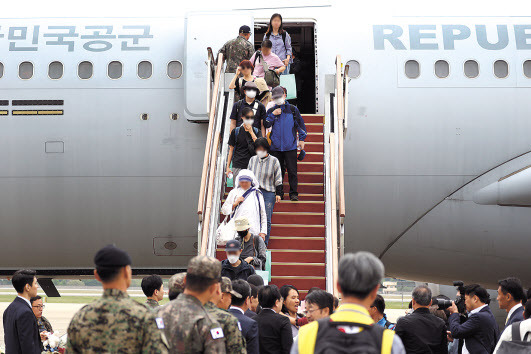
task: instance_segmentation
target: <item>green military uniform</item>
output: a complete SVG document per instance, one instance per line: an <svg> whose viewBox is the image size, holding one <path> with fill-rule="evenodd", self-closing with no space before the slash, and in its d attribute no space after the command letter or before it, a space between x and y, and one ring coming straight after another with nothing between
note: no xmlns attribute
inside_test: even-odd
<svg viewBox="0 0 531 354"><path fill-rule="evenodd" d="M186 275L185 271L184 273L178 273L174 275L170 278L168 283L169 287L168 293L169 297L171 300L175 298L184 291L184 280L186 276Z"/></svg>
<svg viewBox="0 0 531 354"><path fill-rule="evenodd" d="M254 48L252 44L242 36L238 35L235 39L230 40L225 43L218 53L223 53L224 58L227 64L226 67L226 73L235 73L237 68L241 62L241 61L250 59L254 52Z"/></svg>
<svg viewBox="0 0 531 354"><path fill-rule="evenodd" d="M214 320L207 312L200 301L194 296L187 294L185 289L185 292L181 294L174 300L162 307L157 311L157 323L160 328L164 328L165 336L169 339L170 351L173 353L183 353L187 354L198 353L226 353L225 348L225 337L222 329L219 323ZM203 256L196 256L189 261L187 272L187 276L193 276L204 279L207 282L211 283L221 278L221 263L213 257Z"/></svg>
<svg viewBox="0 0 531 354"><path fill-rule="evenodd" d="M147 301L145 303L147 306L153 309L157 309L160 305L159 305L158 301L157 301L153 299L147 299Z"/></svg>
<svg viewBox="0 0 531 354"><path fill-rule="evenodd" d="M125 293L116 289L106 289L102 297L96 301L80 309L74 316L68 328L67 353L87 353L116 352L139 353L167 353L168 350L162 339L162 335L158 328L153 314L147 306L132 299Z"/></svg>
<svg viewBox="0 0 531 354"><path fill-rule="evenodd" d="M43 316L39 317L41 318L37 318L37 323L39 328L39 332L43 332L44 331L53 333L53 329L50 322Z"/></svg>
<svg viewBox="0 0 531 354"><path fill-rule="evenodd" d="M220 324L226 339L225 343L226 353L247 353L245 340L242 335L239 323L235 316L231 314L226 310L219 308L211 302L209 302L203 306L212 318Z"/></svg>

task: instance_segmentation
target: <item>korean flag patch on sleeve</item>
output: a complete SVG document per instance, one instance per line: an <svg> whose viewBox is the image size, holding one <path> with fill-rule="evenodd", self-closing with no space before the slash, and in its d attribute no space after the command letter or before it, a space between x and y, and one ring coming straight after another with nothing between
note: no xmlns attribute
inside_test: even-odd
<svg viewBox="0 0 531 354"><path fill-rule="evenodd" d="M160 329L164 329L165 328L163 318L157 317L156 320L157 327Z"/></svg>
<svg viewBox="0 0 531 354"><path fill-rule="evenodd" d="M210 330L212 337L214 340L222 338L224 338L224 334L222 328L218 327Z"/></svg>

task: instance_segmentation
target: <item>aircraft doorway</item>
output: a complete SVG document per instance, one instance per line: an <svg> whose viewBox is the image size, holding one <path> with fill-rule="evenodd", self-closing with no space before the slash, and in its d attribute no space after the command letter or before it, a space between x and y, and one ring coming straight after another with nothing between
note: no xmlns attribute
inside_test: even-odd
<svg viewBox="0 0 531 354"><path fill-rule="evenodd" d="M311 114L315 114L317 110L317 88L316 47L315 22L311 21L283 19L283 27L291 36L294 59L294 63L291 64L290 73L295 75L297 90L297 99L289 101L298 107L301 113ZM254 44L256 49L259 49L268 25L270 19L263 19L255 20Z"/></svg>

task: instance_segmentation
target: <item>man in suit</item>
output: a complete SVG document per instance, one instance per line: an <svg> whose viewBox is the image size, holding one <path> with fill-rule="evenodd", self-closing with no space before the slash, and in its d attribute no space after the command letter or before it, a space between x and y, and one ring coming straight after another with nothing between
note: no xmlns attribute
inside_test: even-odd
<svg viewBox="0 0 531 354"><path fill-rule="evenodd" d="M259 349L261 354L286 354L290 352L293 341L291 326L289 318L279 314L282 307L282 301L280 292L277 286L273 285L267 285L260 289L258 295L259 302L262 309L255 319L258 324L259 336Z"/></svg>
<svg viewBox="0 0 531 354"><path fill-rule="evenodd" d="M19 270L12 276L12 283L18 294L14 300L6 309L3 315L4 339L6 354L13 354L17 353L24 354L40 354L43 349L36 318L32 310L30 299L36 296L38 287L36 276L36 272L32 270Z"/></svg>
<svg viewBox="0 0 531 354"><path fill-rule="evenodd" d="M412 294L412 308L414 311L410 315L400 318L395 326L396 333L401 338L407 353L430 353L437 354L441 353L448 354L446 326L444 321L430 313L429 308L432 302L432 294L430 289L426 285L422 285L415 288Z"/></svg>
<svg viewBox="0 0 531 354"><path fill-rule="evenodd" d="M511 277L498 281L498 294L497 299L500 309L504 309L508 313L505 324L505 328L514 323L519 322L524 320L523 316L524 308L522 303L526 298L521 282L519 279L512 277Z"/></svg>
<svg viewBox="0 0 531 354"><path fill-rule="evenodd" d="M493 352L499 335L499 329L494 317L488 305L490 302L490 297L486 289L477 284L471 284L464 287L464 293L466 309L469 314L468 318L465 322L461 324L457 306L453 303L448 309L451 314L449 318L449 328L451 333L451 337L455 338L464 339L464 344L462 350L462 354L489 354Z"/></svg>
<svg viewBox="0 0 531 354"><path fill-rule="evenodd" d="M250 305L250 293L251 289L248 283L242 280L234 280L232 283L233 290L240 294L241 298L234 297L233 295L229 312L237 318L243 335L246 340L246 348L248 354L259 354L259 344L258 325L256 321L246 316L245 313L248 309Z"/></svg>

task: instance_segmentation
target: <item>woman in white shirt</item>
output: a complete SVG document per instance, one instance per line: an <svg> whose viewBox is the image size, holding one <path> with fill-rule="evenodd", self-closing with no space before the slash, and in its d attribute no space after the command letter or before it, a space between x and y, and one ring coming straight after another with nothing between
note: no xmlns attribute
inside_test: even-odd
<svg viewBox="0 0 531 354"><path fill-rule="evenodd" d="M230 215L234 212L233 218L239 218L243 217L247 218L251 226L250 229L251 234L258 235L265 239L267 232L267 218L263 196L259 188L259 183L252 171L245 169L240 171L236 178L235 186L228 195L226 200L221 209L221 213L225 215Z"/></svg>

